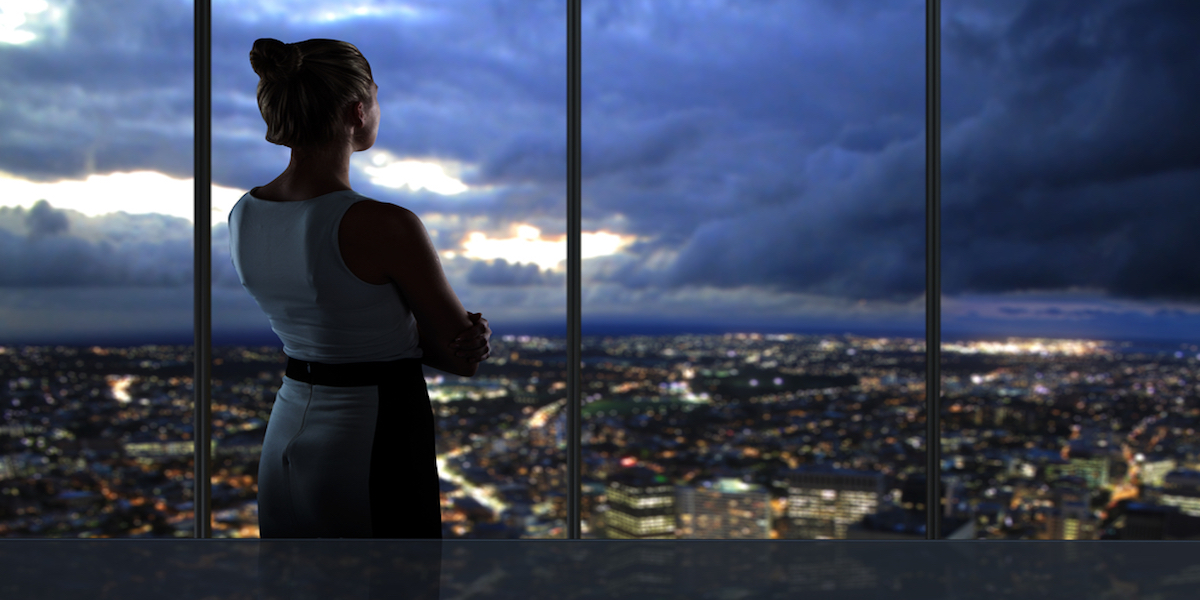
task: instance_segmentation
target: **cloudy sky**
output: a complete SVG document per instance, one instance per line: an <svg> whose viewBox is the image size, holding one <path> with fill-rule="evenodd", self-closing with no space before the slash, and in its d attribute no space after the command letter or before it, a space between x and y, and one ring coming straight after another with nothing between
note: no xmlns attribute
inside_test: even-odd
<svg viewBox="0 0 1200 600"><path fill-rule="evenodd" d="M922 333L924 274L924 3L920 0L583 0L584 323L608 327ZM944 329L949 334L1200 338L1200 144L1200 105L1199 4L1188 0L1095 0L1087 3L1010 0L943 0ZM214 327L219 335L262 333L267 322L231 272L224 215L245 189L271 181L287 164L287 149L266 143L247 54L255 38L337 38L354 42L370 60L380 91L382 123L375 149L355 155L350 178L361 193L410 208L424 219L464 305L487 315L499 333L561 326L565 302L565 2L561 0L264 1L252 3L214 0ZM192 7L181 0L11 0L0 5L0 221L0 342L191 336Z"/></svg>

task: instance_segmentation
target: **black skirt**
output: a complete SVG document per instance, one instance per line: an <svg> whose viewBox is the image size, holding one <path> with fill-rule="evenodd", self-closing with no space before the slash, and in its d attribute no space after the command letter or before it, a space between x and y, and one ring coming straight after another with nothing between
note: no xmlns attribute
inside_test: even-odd
<svg viewBox="0 0 1200 600"><path fill-rule="evenodd" d="M439 484L436 462L434 418L419 358L382 363L324 364L289 359L286 374L271 411L260 460L258 490L260 533L261 538L352 538L441 539Z"/></svg>

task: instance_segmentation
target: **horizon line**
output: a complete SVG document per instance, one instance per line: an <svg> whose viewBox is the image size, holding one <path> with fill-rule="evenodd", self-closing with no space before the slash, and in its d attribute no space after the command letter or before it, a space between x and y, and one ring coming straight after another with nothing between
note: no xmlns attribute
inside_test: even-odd
<svg viewBox="0 0 1200 600"><path fill-rule="evenodd" d="M768 324L747 322L701 323L679 320L615 319L585 319L582 325L583 337L654 337L684 335L727 335L732 334L849 336L872 338L911 338L923 342L925 335L924 327L913 327L898 323L893 325L874 323L866 324L838 323L818 325L810 324ZM942 325L942 342L977 341L1011 339L1060 339L1163 344L1168 343L1200 343L1200 336L1188 336L1182 332L1155 335L1151 330L1138 335L1124 335L1113 332L1032 331L1030 327L1015 327L1008 332L998 330L995 326L974 328ZM157 345L178 346L192 345L194 333L190 330L156 333L99 335L83 339L73 339L69 336L26 336L22 339L0 342L0 347L45 346L87 347L91 346L128 347ZM566 338L566 324L561 322L513 322L493 331L493 339L510 335L552 338ZM270 329L257 331L213 331L213 346L283 346Z"/></svg>

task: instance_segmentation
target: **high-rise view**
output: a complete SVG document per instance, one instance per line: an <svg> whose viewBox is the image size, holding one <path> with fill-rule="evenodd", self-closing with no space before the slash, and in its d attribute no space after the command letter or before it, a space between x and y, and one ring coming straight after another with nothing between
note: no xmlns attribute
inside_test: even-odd
<svg viewBox="0 0 1200 600"><path fill-rule="evenodd" d="M256 37L352 41L371 62L382 113L377 143L351 160L351 183L363 194L419 214L463 303L492 322L492 356L470 380L425 368L436 422L444 538L566 538L568 525L566 277L576 267L582 276L581 536L596 539L924 539L927 504L937 504L944 538L1045 540L1194 539L1200 534L1200 272L1193 262L1192 207L1200 189L1196 151L1196 10L1184 2L1116 0L1064 5L1026 0L943 1L941 437L925 439L925 3L919 0L665 1L582 0L582 262L566 262L566 1L509 0L213 3L212 481L193 482L193 11L190 3L38 0L0 7L0 452L0 537L193 537L195 485L211 485L214 537L258 537L257 469L264 434L286 359L262 312L240 284L229 259L227 213L243 192L273 179L287 165L288 149L266 142L247 53ZM940 443L940 472L926 473L926 449ZM926 498L930 476L941 478L942 498Z"/></svg>

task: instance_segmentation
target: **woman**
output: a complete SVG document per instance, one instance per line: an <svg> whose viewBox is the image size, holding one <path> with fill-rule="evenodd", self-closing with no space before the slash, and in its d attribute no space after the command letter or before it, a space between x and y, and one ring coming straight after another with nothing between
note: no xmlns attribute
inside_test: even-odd
<svg viewBox="0 0 1200 600"><path fill-rule="evenodd" d="M464 376L474 376L479 362L488 358L490 331L486 319L465 310L448 283L427 232L413 212L358 195L349 185L349 156L374 145L381 115L369 64L353 44L320 38L286 45L275 39L258 39L250 52L250 63L260 78L256 97L267 128L266 140L292 148L290 164L276 179L245 194L229 213L231 256L241 282L266 313L288 356L286 375L271 411L259 467L259 514L261 537L441 538L438 476L435 462L434 422L420 364Z"/></svg>

